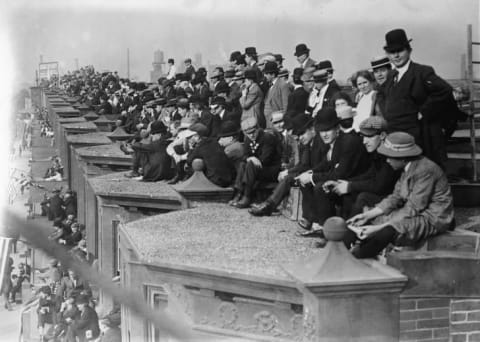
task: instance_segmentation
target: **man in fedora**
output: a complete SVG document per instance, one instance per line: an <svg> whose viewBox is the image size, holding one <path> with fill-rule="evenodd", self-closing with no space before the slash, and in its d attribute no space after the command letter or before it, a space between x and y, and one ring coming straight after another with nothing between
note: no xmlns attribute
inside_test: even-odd
<svg viewBox="0 0 480 342"><path fill-rule="evenodd" d="M293 91L289 95L287 103L287 107L285 117L290 119L300 114L304 114L307 104L309 93L305 89L303 85L304 84L303 77L304 69L300 68L295 68L292 75Z"/></svg>
<svg viewBox="0 0 480 342"><path fill-rule="evenodd" d="M310 93L306 110L312 117L316 117L319 111L324 108L333 108L333 103L332 99L335 94L339 92L338 85L330 87L329 80L329 72L325 69L320 70L316 70L313 74L314 86ZM336 82L333 84L336 85Z"/></svg>
<svg viewBox="0 0 480 342"><path fill-rule="evenodd" d="M299 63L299 67L303 69L306 69L310 67L314 67L316 65L316 61L315 61L309 57L310 53L310 50L305 43L301 43L296 46L294 55Z"/></svg>
<svg viewBox="0 0 480 342"><path fill-rule="evenodd" d="M254 195L255 188L260 181L267 182L272 182L276 180L281 166L281 158L277 146L277 140L273 134L265 131L259 127L256 118L251 117L241 122L241 127L245 137L244 142L246 160L240 167L235 182L235 188L236 194L229 204L238 208L245 208L249 207Z"/></svg>
<svg viewBox="0 0 480 342"><path fill-rule="evenodd" d="M294 166L284 170L279 173L277 179L279 183L274 190L271 196L268 197L267 200L253 207L248 212L255 216L270 216L283 199L289 194L291 187L297 184L295 178L300 174L311 169L320 162L324 149L324 145L320 137L314 127L314 120L308 115L302 113L291 119L290 124L291 135L297 138L300 144L299 151L300 156L299 160Z"/></svg>
<svg viewBox="0 0 480 342"><path fill-rule="evenodd" d="M288 102L288 97L290 93L290 89L288 83L283 79L278 77L279 70L276 62L268 62L265 64L264 73L267 81L270 85L265 97L264 104L264 114L267 126L267 128L271 128L271 117L273 112L284 111L286 110Z"/></svg>
<svg viewBox="0 0 480 342"><path fill-rule="evenodd" d="M453 97L451 85L435 74L433 67L412 62L410 58L412 50L409 39L403 29L395 29L385 34L386 44L384 48L394 68L385 86L385 118L388 124L389 132L402 131L411 134L423 149L425 155L442 167L444 167L447 158L446 153L444 130L458 112L456 103Z"/></svg>
<svg viewBox="0 0 480 342"><path fill-rule="evenodd" d="M299 221L299 225L303 228L308 230L312 228L312 224L315 223L322 226L324 221L332 215L331 207L322 204L329 203L322 200L325 195L324 183L330 180L343 179L347 179L362 173L368 168L368 156L359 136L355 132L343 133L340 127L341 120L333 108L324 108L319 114L316 119L315 126L324 144L321 161L312 168L296 177L301 187L303 198L302 208L303 210L303 218Z"/></svg>
<svg viewBox="0 0 480 342"><path fill-rule="evenodd" d="M374 258L390 243L402 245L411 245L427 238L444 232L453 227L454 223L454 216L453 199L446 175L438 165L422 155L422 149L416 144L413 136L404 132L395 132L389 134L383 143L378 149L378 153L387 157L387 161L394 170L401 170L402 174L396 184L392 194L385 198L372 209L354 216L347 221L351 228L357 235L361 242L358 248L351 252L358 258Z"/></svg>

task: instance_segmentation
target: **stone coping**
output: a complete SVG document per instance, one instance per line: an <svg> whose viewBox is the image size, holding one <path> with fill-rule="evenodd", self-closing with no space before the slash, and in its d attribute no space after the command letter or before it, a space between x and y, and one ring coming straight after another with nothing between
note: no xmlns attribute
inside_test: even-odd
<svg viewBox="0 0 480 342"><path fill-rule="evenodd" d="M127 160L132 160L132 155L127 155L121 151L118 144L112 143L113 144L104 145L92 146L77 148L76 149L77 154L82 157L90 157L121 158Z"/></svg>
<svg viewBox="0 0 480 342"><path fill-rule="evenodd" d="M62 125L64 129L68 130L69 129L73 129L71 130L77 129L81 129L96 130L97 128L97 126L93 123L89 121L84 121L74 123L70 123L64 124Z"/></svg>
<svg viewBox="0 0 480 342"><path fill-rule="evenodd" d="M107 137L105 132L89 132L91 133L77 134L71 134L66 136L66 141L73 144L96 144L100 145L107 144L112 144L111 140Z"/></svg>
<svg viewBox="0 0 480 342"><path fill-rule="evenodd" d="M78 117L62 117L57 119L57 122L61 124L77 123L82 122L86 122L85 118L80 116Z"/></svg>
<svg viewBox="0 0 480 342"><path fill-rule="evenodd" d="M81 113L78 110L73 108L74 107L69 106L65 106L63 107L56 107L52 110L56 113Z"/></svg>
<svg viewBox="0 0 480 342"><path fill-rule="evenodd" d="M171 200L180 202L184 201L183 197L165 182L144 182L125 177L125 171L111 173L98 177L90 178L89 181L92 188L96 195L107 197L124 197L142 199L146 199Z"/></svg>
<svg viewBox="0 0 480 342"><path fill-rule="evenodd" d="M285 271L283 266L290 265L294 262L314 255L318 250L312 247L314 239L297 237L294 233L298 230L297 224L281 216L261 217L253 217L246 210L242 210L220 203L195 203L193 208L154 216L128 223L123 228L133 244L141 261L152 264L167 265L176 268L190 267L215 272L219 272L234 276L283 281L294 281Z"/></svg>

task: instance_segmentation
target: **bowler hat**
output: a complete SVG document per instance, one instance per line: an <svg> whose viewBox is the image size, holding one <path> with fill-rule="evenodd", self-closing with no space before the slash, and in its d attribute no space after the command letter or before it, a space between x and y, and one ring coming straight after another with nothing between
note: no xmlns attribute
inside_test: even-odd
<svg viewBox="0 0 480 342"><path fill-rule="evenodd" d="M333 67L331 61L327 60L323 60L325 61L320 61L316 66L318 70L320 70L333 71Z"/></svg>
<svg viewBox="0 0 480 342"><path fill-rule="evenodd" d="M278 75L279 69L278 71L278 66L276 62L272 62L268 61L270 62L266 62L264 70L264 74L273 74Z"/></svg>
<svg viewBox="0 0 480 342"><path fill-rule="evenodd" d="M226 82L219 82L219 83L215 88L215 94L224 93L229 94L230 90L230 88Z"/></svg>
<svg viewBox="0 0 480 342"><path fill-rule="evenodd" d="M254 117L250 117L245 119L241 122L241 129L246 132L250 131L257 128L258 127L258 123L256 118Z"/></svg>
<svg viewBox="0 0 480 342"><path fill-rule="evenodd" d="M89 302L89 300L87 296L85 295L82 295L78 296L78 297L76 301L77 304L88 304Z"/></svg>
<svg viewBox="0 0 480 342"><path fill-rule="evenodd" d="M381 132L385 132L387 129L387 122L382 117L378 116L372 116L362 121L359 126L359 131L360 135L369 137L380 134Z"/></svg>
<svg viewBox="0 0 480 342"><path fill-rule="evenodd" d="M399 158L412 157L416 156L421 155L422 149L416 144L413 136L405 132L393 132L388 135L383 143L377 148L378 153L382 154L388 157L395 158Z"/></svg>
<svg viewBox="0 0 480 342"><path fill-rule="evenodd" d="M167 131L167 127L160 121L156 121L151 124L151 134L159 134L157 133L165 134Z"/></svg>
<svg viewBox="0 0 480 342"><path fill-rule="evenodd" d="M285 58L283 58L282 54L274 54L275 59L276 61L281 63Z"/></svg>
<svg viewBox="0 0 480 342"><path fill-rule="evenodd" d="M227 69L225 72L224 77L227 78L233 78L235 75L235 70L233 69Z"/></svg>
<svg viewBox="0 0 480 342"><path fill-rule="evenodd" d="M284 69L286 68L282 69L281 69L278 74L279 77L288 77L289 73L288 69Z"/></svg>
<svg viewBox="0 0 480 342"><path fill-rule="evenodd" d="M314 83L315 82L324 82L328 80L328 73L325 69L323 70L316 70L313 74Z"/></svg>
<svg viewBox="0 0 480 342"><path fill-rule="evenodd" d="M389 58L386 56L379 56L372 59L370 63L373 70L384 67L391 68L391 66Z"/></svg>
<svg viewBox="0 0 480 342"><path fill-rule="evenodd" d="M296 46L294 56L300 56L309 53L310 49L308 48L306 44L301 43Z"/></svg>
<svg viewBox="0 0 480 342"><path fill-rule="evenodd" d="M192 62L191 58L186 58L184 61L184 63L191 63Z"/></svg>
<svg viewBox="0 0 480 342"><path fill-rule="evenodd" d="M337 115L336 111L332 108L322 108L317 115L315 119L315 126L318 131L327 131L331 129L339 124L340 120Z"/></svg>
<svg viewBox="0 0 480 342"><path fill-rule="evenodd" d="M245 79L257 80L257 73L252 69L247 69L246 71L245 69L244 75Z"/></svg>
<svg viewBox="0 0 480 342"><path fill-rule="evenodd" d="M257 52L255 47L246 47L245 49L245 53L243 54L253 56L257 56Z"/></svg>
<svg viewBox="0 0 480 342"><path fill-rule="evenodd" d="M217 96L212 99L211 104L213 106L221 105L221 106L225 107L226 103L226 99L220 96Z"/></svg>
<svg viewBox="0 0 480 342"><path fill-rule="evenodd" d="M242 55L240 51L235 51L230 54L230 62L236 61L240 56L241 58L241 54Z"/></svg>
<svg viewBox="0 0 480 342"><path fill-rule="evenodd" d="M221 123L220 132L217 137L224 137L233 136L239 134L240 130L238 126L234 121L229 120Z"/></svg>
<svg viewBox="0 0 480 342"><path fill-rule="evenodd" d="M193 123L188 129L195 132L200 136L203 137L208 135L208 129L204 124L200 123Z"/></svg>
<svg viewBox="0 0 480 342"><path fill-rule="evenodd" d="M305 133L306 130L313 125L314 121L314 119L310 116L303 113L302 113L293 117L290 121L290 125L292 129L292 134L295 135L299 136Z"/></svg>
<svg viewBox="0 0 480 342"><path fill-rule="evenodd" d="M220 69L215 69L212 73L211 77L209 78L214 79L216 79L222 77L224 75L223 71L218 70Z"/></svg>
<svg viewBox="0 0 480 342"><path fill-rule="evenodd" d="M410 43L411 39L408 39L406 33L403 29L395 29L390 31L385 35L386 45L384 46L384 50L391 53L396 51L400 51L404 49L410 49Z"/></svg>
<svg viewBox="0 0 480 342"><path fill-rule="evenodd" d="M235 74L235 76L233 78L234 81L243 80L245 79L245 76L243 71L237 71Z"/></svg>

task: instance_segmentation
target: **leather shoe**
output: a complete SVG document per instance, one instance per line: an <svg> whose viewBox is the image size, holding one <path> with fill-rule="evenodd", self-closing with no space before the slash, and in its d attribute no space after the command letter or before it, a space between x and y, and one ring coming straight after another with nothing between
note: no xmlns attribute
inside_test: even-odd
<svg viewBox="0 0 480 342"><path fill-rule="evenodd" d="M256 206L253 206L250 210L249 208L249 213L254 216L269 216L272 214L273 210L273 204L269 202L263 202Z"/></svg>
<svg viewBox="0 0 480 342"><path fill-rule="evenodd" d="M129 178L133 178L141 176L138 172L134 171L132 171L124 175L125 177Z"/></svg>
<svg viewBox="0 0 480 342"><path fill-rule="evenodd" d="M233 197L234 198L227 203L232 206L236 206L237 203L241 200L242 196L241 192L237 192L235 196Z"/></svg>
<svg viewBox="0 0 480 342"><path fill-rule="evenodd" d="M248 197L244 195L241 199L240 201L233 205L237 208L242 209L250 207L251 199Z"/></svg>
<svg viewBox="0 0 480 342"><path fill-rule="evenodd" d="M181 180L180 179L178 176L175 176L175 177L168 181L167 180L167 184L172 185L177 183Z"/></svg>
<svg viewBox="0 0 480 342"><path fill-rule="evenodd" d="M300 227L306 230L311 230L312 226L312 222L304 218L302 218L297 222Z"/></svg>
<svg viewBox="0 0 480 342"><path fill-rule="evenodd" d="M324 248L326 246L327 242L328 241L324 238L322 238L318 239L318 240L314 242L314 247L317 248Z"/></svg>
<svg viewBox="0 0 480 342"><path fill-rule="evenodd" d="M304 231L299 231L295 234L298 236L303 237L311 237L320 238L324 239L325 238L324 234L323 229L314 229L316 230Z"/></svg>

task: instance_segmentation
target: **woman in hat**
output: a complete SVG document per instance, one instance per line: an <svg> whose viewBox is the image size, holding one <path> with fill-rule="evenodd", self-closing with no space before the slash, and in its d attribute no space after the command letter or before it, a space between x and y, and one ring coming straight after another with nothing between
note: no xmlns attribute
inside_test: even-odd
<svg viewBox="0 0 480 342"><path fill-rule="evenodd" d="M383 143L378 149L378 153L385 155L387 160L394 170L402 170L402 174L396 184L393 193L380 202L372 209L357 215L348 220L349 227L356 232L361 244L351 252L358 258L371 258L376 256L390 243L405 245L415 244L431 236L442 233L452 228L454 221L453 199L450 188L445 174L439 166L427 158L422 156L422 149L416 144L413 136L404 132L395 132L388 135Z"/></svg>
<svg viewBox="0 0 480 342"><path fill-rule="evenodd" d="M356 131L359 131L359 127L361 122L371 116L381 115L380 110L377 104L376 99L377 92L378 91L374 90L375 86L375 80L373 75L367 70L361 70L356 72L352 78L352 82L353 86L359 90L359 98L357 102L356 111L356 115L354 118L353 126Z"/></svg>
<svg viewBox="0 0 480 342"><path fill-rule="evenodd" d="M242 108L241 122L249 118L254 117L257 121L260 127L265 128L266 124L265 118L263 114L262 108L262 104L264 95L256 81L257 77L255 70L247 69L244 74L245 79L244 83L241 88L242 90L242 95L240 99L240 104Z"/></svg>

